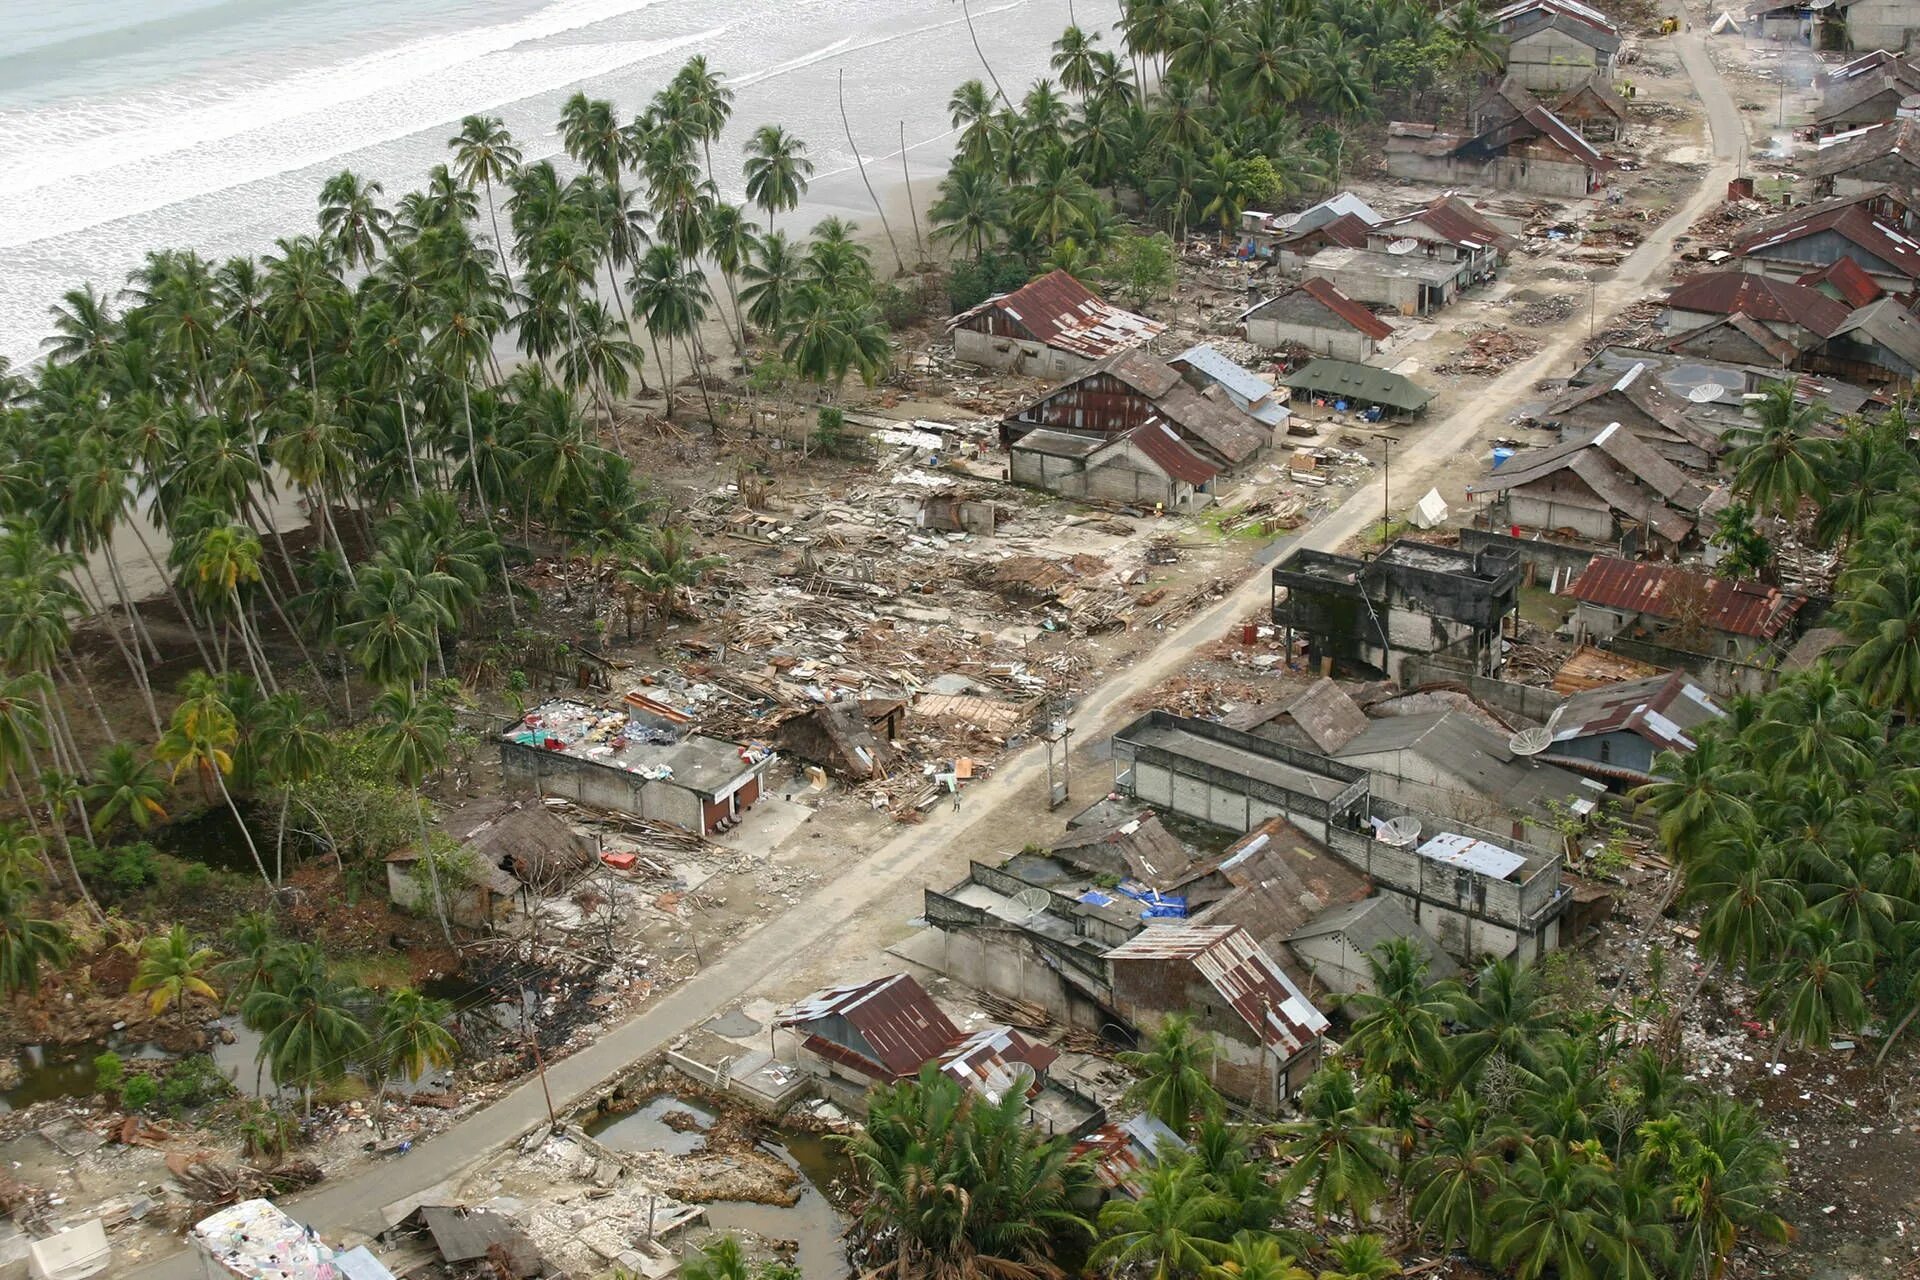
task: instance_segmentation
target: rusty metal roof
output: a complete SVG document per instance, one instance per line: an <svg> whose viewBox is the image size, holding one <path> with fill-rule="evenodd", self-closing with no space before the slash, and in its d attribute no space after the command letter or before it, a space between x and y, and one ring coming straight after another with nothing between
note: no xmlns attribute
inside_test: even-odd
<svg viewBox="0 0 1920 1280"><path fill-rule="evenodd" d="M1096 360L1141 345L1165 330L1165 325L1106 303L1064 270L1055 270L1008 294L992 297L948 321L949 330L989 311L998 310L1041 343Z"/></svg>
<svg viewBox="0 0 1920 1280"><path fill-rule="evenodd" d="M1302 282L1301 289L1355 330L1376 341L1384 340L1392 335L1392 329L1373 312L1345 294L1323 277L1313 276Z"/></svg>
<svg viewBox="0 0 1920 1280"><path fill-rule="evenodd" d="M1850 308L1818 290L1748 271L1730 270L1696 275L1675 286L1666 300L1668 306L1677 310L1716 314L1744 314L1762 321L1795 324L1823 337L1830 336L1846 319Z"/></svg>
<svg viewBox="0 0 1920 1280"><path fill-rule="evenodd" d="M1619 684L1601 686L1575 694L1555 710L1547 726L1556 743L1612 732L1632 732L1647 739L1659 750L1690 752L1696 745L1696 729L1725 717L1725 712L1684 671L1674 671L1661 676Z"/></svg>
<svg viewBox="0 0 1920 1280"><path fill-rule="evenodd" d="M1171 478L1197 487L1209 483L1219 474L1219 469L1201 457L1185 444L1163 420L1156 416L1131 432L1131 439L1150 460Z"/></svg>
<svg viewBox="0 0 1920 1280"><path fill-rule="evenodd" d="M1176 961L1191 964L1277 1056L1289 1059L1323 1034L1330 1024L1326 1016L1317 1009L1243 927L1224 925L1167 924L1150 926L1123 945L1107 953L1107 960L1119 963Z"/></svg>
<svg viewBox="0 0 1920 1280"><path fill-rule="evenodd" d="M845 1019L871 1050L870 1062L896 1077L913 1074L962 1038L959 1030L913 977L905 974L893 974L865 982L834 987L815 992L776 1014L775 1027L802 1026L836 1016Z"/></svg>
<svg viewBox="0 0 1920 1280"><path fill-rule="evenodd" d="M1667 620L1697 607L1701 625L1719 632L1771 640L1785 629L1806 601L1765 584L1700 575L1676 566L1632 561L1596 555L1565 592L1583 603Z"/></svg>
<svg viewBox="0 0 1920 1280"><path fill-rule="evenodd" d="M1010 1027L992 1024L975 1032L945 1052L939 1059L940 1070L994 1102L1000 1101L1017 1082L1026 1080L1029 1096L1041 1087L1040 1078L1058 1057L1058 1052L1049 1046L1031 1042Z"/></svg>

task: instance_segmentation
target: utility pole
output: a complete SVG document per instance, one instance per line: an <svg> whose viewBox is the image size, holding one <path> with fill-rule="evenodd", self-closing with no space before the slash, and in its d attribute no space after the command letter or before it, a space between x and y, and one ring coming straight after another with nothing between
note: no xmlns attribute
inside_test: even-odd
<svg viewBox="0 0 1920 1280"><path fill-rule="evenodd" d="M1390 468L1391 446L1400 443L1399 438L1389 435L1382 435L1383 449L1383 512L1381 538L1383 547L1388 537L1390 525Z"/></svg>

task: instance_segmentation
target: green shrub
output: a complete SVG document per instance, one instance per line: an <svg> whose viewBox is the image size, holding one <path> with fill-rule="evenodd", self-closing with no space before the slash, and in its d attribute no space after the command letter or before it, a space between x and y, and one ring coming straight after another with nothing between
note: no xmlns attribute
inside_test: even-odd
<svg viewBox="0 0 1920 1280"><path fill-rule="evenodd" d="M207 1055L197 1054L184 1058L170 1067L159 1087L158 1099L168 1110L176 1112L224 1097L233 1090L232 1084Z"/></svg>
<svg viewBox="0 0 1920 1280"><path fill-rule="evenodd" d="M151 1105L155 1100L159 1092L159 1084L154 1077L146 1075L135 1075L126 1079L120 1090L121 1105L129 1110L141 1110Z"/></svg>

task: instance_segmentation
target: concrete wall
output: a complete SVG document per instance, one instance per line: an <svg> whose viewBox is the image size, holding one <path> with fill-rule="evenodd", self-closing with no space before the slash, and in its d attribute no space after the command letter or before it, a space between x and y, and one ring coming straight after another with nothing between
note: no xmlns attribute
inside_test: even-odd
<svg viewBox="0 0 1920 1280"><path fill-rule="evenodd" d="M1444 682L1463 686L1478 700L1491 706L1512 721L1533 725L1543 725L1564 699L1549 688L1519 684L1484 676L1457 666L1445 657L1407 658L1402 664L1401 677L1404 686L1410 688Z"/></svg>
<svg viewBox="0 0 1920 1280"><path fill-rule="evenodd" d="M689 831L702 832L704 818L701 795L667 780L651 781L625 771L516 743L501 742L502 776L509 787L529 788L538 794L561 796L589 805L672 824Z"/></svg>
<svg viewBox="0 0 1920 1280"><path fill-rule="evenodd" d="M1275 321L1256 317L1246 321L1246 337L1249 342L1267 349L1275 349L1285 345L1296 345L1323 356L1362 364L1375 353L1376 345L1371 337L1343 325L1337 328Z"/></svg>
<svg viewBox="0 0 1920 1280"><path fill-rule="evenodd" d="M960 361L1031 377L1063 380L1085 371L1092 363L1080 357L1032 341L1008 337L999 337L963 328L953 330L954 355Z"/></svg>
<svg viewBox="0 0 1920 1280"><path fill-rule="evenodd" d="M1569 90L1587 82L1595 71L1609 63L1594 48L1557 30L1543 28L1511 43L1508 52L1508 74L1521 85L1536 92Z"/></svg>

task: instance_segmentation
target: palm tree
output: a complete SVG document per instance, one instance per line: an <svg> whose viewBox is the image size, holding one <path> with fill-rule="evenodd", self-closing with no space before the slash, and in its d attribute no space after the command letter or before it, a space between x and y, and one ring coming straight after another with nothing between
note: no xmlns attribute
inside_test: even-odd
<svg viewBox="0 0 1920 1280"><path fill-rule="evenodd" d="M1319 1280L1384 1280L1401 1274L1402 1269L1397 1260L1388 1255L1379 1236L1369 1234L1358 1234L1339 1237L1329 1241L1327 1248L1335 1263L1334 1269L1322 1272Z"/></svg>
<svg viewBox="0 0 1920 1280"><path fill-rule="evenodd" d="M1735 489L1762 512L1791 518L1806 499L1821 500L1825 495L1822 475L1829 464L1830 442L1811 437L1824 412L1818 403L1800 404L1793 383L1781 382L1767 385L1757 406L1757 428L1735 428L1732 433L1739 442L1726 459L1733 473Z"/></svg>
<svg viewBox="0 0 1920 1280"><path fill-rule="evenodd" d="M176 784L183 773L194 772L204 781L212 779L227 806L270 893L275 888L248 827L226 782L234 766L232 751L239 738L239 729L220 684L204 672L191 675L184 686L185 697L175 710L169 727L155 748L155 757L172 765L172 777Z"/></svg>
<svg viewBox="0 0 1920 1280"><path fill-rule="evenodd" d="M1231 1208L1222 1196L1208 1190L1192 1160L1166 1161L1146 1172L1136 1198L1118 1197L1102 1206L1098 1222L1101 1239L1088 1259L1093 1266L1165 1280L1197 1275L1229 1254L1228 1247L1211 1235Z"/></svg>
<svg viewBox="0 0 1920 1280"><path fill-rule="evenodd" d="M373 703L373 713L379 718L369 735L382 769L390 772L412 790L418 791L427 776L441 768L450 742L453 722L452 709L440 701L418 696L410 685L401 684L388 686ZM415 799L420 855L427 866L434 907L446 942L454 945L436 859L431 856L424 797Z"/></svg>
<svg viewBox="0 0 1920 1280"><path fill-rule="evenodd" d="M1453 1015L1462 1029L1449 1040L1455 1080L1471 1080L1488 1060L1496 1057L1526 1069L1537 1065L1545 1048L1557 1034L1553 1017L1541 997L1539 970L1504 958L1487 964L1476 976L1473 986L1456 994Z"/></svg>
<svg viewBox="0 0 1920 1280"><path fill-rule="evenodd" d="M1455 993L1448 987L1426 982L1428 965L1424 952L1408 939L1392 939L1367 956L1371 990L1354 993L1347 1002L1353 1030L1343 1049L1357 1057L1369 1075L1383 1076L1398 1086L1410 1086L1441 1078L1447 1065L1447 1049L1443 1042L1444 1024L1452 1015Z"/></svg>
<svg viewBox="0 0 1920 1280"><path fill-rule="evenodd" d="M184 924L175 923L166 933L150 935L143 941L138 969L129 990L136 994L148 994L149 1011L156 1017L172 1007L178 1016L181 1030L186 1031L188 1003L195 997L218 1003L218 992L209 981L216 955L212 948L195 946Z"/></svg>
<svg viewBox="0 0 1920 1280"><path fill-rule="evenodd" d="M1129 1088L1129 1101L1145 1110L1182 1136L1192 1131L1196 1117L1210 1119L1219 1115L1223 1102L1210 1080L1216 1047L1208 1034L1195 1030L1188 1014L1171 1014L1154 1030L1144 1051L1128 1051L1117 1055L1117 1060L1141 1077Z"/></svg>
<svg viewBox="0 0 1920 1280"><path fill-rule="evenodd" d="M361 993L338 982L328 970L323 954L310 944L294 944L281 948L267 984L251 992L242 1003L242 1021L261 1036L258 1055L272 1070L277 1087L299 1087L310 1115L314 1088L344 1077L348 1063L363 1059L371 1036L352 1008Z"/></svg>
<svg viewBox="0 0 1920 1280"><path fill-rule="evenodd" d="M1777 1031L1776 1046L1789 1040L1810 1049L1826 1046L1836 1032L1851 1032L1864 1025L1868 1015L1865 993L1873 975L1873 946L1859 939L1845 937L1835 921L1811 913L1800 916L1788 930L1777 960L1763 966L1761 1011L1774 1017Z"/></svg>
<svg viewBox="0 0 1920 1280"><path fill-rule="evenodd" d="M33 914L31 901L39 885L18 860L10 859L0 866L0 996L37 991L40 973L46 966L64 964L72 952L69 936L62 926Z"/></svg>
<svg viewBox="0 0 1920 1280"><path fill-rule="evenodd" d="M163 822L169 817L162 801L166 794L166 787L153 761L142 757L131 742L115 742L106 749L95 767L93 779L85 789L85 798L92 807L92 822L105 833L123 822L127 823L144 832L157 820Z"/></svg>
<svg viewBox="0 0 1920 1280"><path fill-rule="evenodd" d="M753 1272L736 1237L729 1233L703 1245L697 1255L687 1261L681 1268L681 1274L688 1280L751 1280Z"/></svg>
<svg viewBox="0 0 1920 1280"><path fill-rule="evenodd" d="M470 187L477 183L484 188L495 246L503 251L493 192L494 182L504 182L518 170L521 163L521 153L501 119L493 116L469 115L462 120L460 133L447 141L455 153L455 171L460 180Z"/></svg>
<svg viewBox="0 0 1920 1280"><path fill-rule="evenodd" d="M1594 1280L1607 1273L1603 1259L1608 1203L1613 1185L1587 1152L1550 1141L1522 1148L1505 1184L1489 1205L1489 1214L1497 1225L1492 1255L1499 1264L1512 1268L1518 1280L1537 1280L1550 1272L1560 1280Z"/></svg>
<svg viewBox="0 0 1920 1280"><path fill-rule="evenodd" d="M929 1064L918 1077L879 1087L870 1094L868 1126L844 1141L859 1180L854 1216L865 1243L869 1274L901 1280L933 1274L956 1280L1062 1280L1064 1273L1051 1257L1054 1239L1091 1232L1087 1223L1068 1208L1069 1198L1088 1181L1085 1168L1071 1159L1066 1135L1043 1136L1024 1121L1025 1096L1011 1089L995 1103Z"/></svg>
<svg viewBox="0 0 1920 1280"><path fill-rule="evenodd" d="M1338 1066L1321 1068L1303 1091L1300 1099L1301 1119L1275 1126L1283 1139L1281 1153L1294 1161L1279 1184L1281 1198L1289 1201L1308 1191L1317 1223L1344 1209L1355 1226L1364 1224L1373 1205L1387 1195L1386 1176L1393 1162L1387 1148L1388 1131L1366 1121L1366 1109L1349 1072Z"/></svg>
<svg viewBox="0 0 1920 1280"><path fill-rule="evenodd" d="M1312 1274L1295 1264L1293 1257L1284 1251L1279 1238L1261 1231L1243 1230L1236 1233L1228 1243L1222 1258L1204 1272L1205 1280L1313 1280Z"/></svg>
<svg viewBox="0 0 1920 1280"><path fill-rule="evenodd" d="M769 231L773 231L778 213L796 209L815 167L806 154L806 144L779 125L769 124L758 128L745 144L747 158L743 167L746 197L767 214Z"/></svg>
<svg viewBox="0 0 1920 1280"><path fill-rule="evenodd" d="M1486 1208L1504 1173L1505 1163L1498 1150L1505 1136L1471 1092L1456 1092L1434 1121L1426 1146L1408 1172L1407 1185L1417 1188L1409 1207L1410 1218L1445 1247L1464 1249L1478 1257L1486 1254L1489 1223Z"/></svg>
<svg viewBox="0 0 1920 1280"><path fill-rule="evenodd" d="M387 243L393 215L376 203L384 188L378 181L365 180L344 169L325 183L320 192L319 227L347 268L372 266L378 249Z"/></svg>

